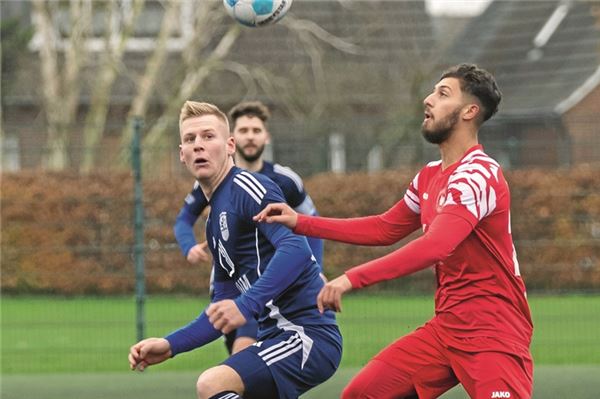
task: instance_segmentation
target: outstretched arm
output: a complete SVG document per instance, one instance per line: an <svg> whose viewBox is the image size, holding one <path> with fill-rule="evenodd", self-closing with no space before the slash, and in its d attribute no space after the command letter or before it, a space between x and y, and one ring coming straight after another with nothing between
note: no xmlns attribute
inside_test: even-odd
<svg viewBox="0 0 600 399"><path fill-rule="evenodd" d="M352 289L360 288L383 281L401 277L429 267L449 256L454 250L472 231L473 227L469 221L457 215L444 213L437 216L425 234L397 250L385 256L355 267L349 270L343 275L327 283L318 295L317 304L322 312L326 307L341 312L341 298L344 293Z"/></svg>
<svg viewBox="0 0 600 399"><path fill-rule="evenodd" d="M221 330L214 327L210 321L206 311L203 311L198 318L194 320L187 325L169 334L164 338L169 342L171 350L173 356L183 352L189 351L202 346L214 340L223 334ZM214 294L213 303L224 302L234 298L240 294L233 281L228 281L220 282L214 281Z"/></svg>
<svg viewBox="0 0 600 399"><path fill-rule="evenodd" d="M295 233L353 244L362 245L390 245L400 240L420 227L420 220L419 215L410 210L403 199L383 214L358 218L343 219L306 216L295 212L285 204L270 204L254 218L257 222L264 221L268 223L280 223L292 229Z"/></svg>

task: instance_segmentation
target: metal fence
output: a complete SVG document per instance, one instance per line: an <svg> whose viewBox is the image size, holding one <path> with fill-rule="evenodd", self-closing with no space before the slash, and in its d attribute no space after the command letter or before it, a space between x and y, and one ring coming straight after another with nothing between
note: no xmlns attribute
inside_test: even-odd
<svg viewBox="0 0 600 399"><path fill-rule="evenodd" d="M21 295L13 290L11 295L2 295L2 373L69 372L85 370L89 372L118 370L125 361L126 347L136 339L136 307L133 284L128 295L112 297L98 296L76 297L51 296L52 288L43 296ZM403 168L437 157L436 148L415 142L394 144L387 148L372 139L356 140L361 135L341 136L330 131L312 136L290 135L277 136L271 149L272 158L292 167L305 176L332 170L352 172L390 167ZM600 352L595 344L600 338L597 323L600 318L600 292L594 289L552 296L540 289L532 291L536 306L534 317L540 329L535 349L543 361L550 363L583 364L600 364ZM2 279L6 278L11 267L9 254L19 252L35 253L39 263L30 265L20 273L33 273L41 278L56 277L57 271L44 269L44 262L58 253L81 253L115 266L110 279L132 282L134 274L134 246L128 242L116 242L107 246L81 246L76 243L60 248L47 245L42 238L32 239L27 246L18 248L2 245ZM206 301L207 291L200 290L181 297L176 295L158 296L151 292L146 308L146 335L161 335L193 318ZM179 162L176 145L171 148L143 148L143 161L152 163L160 158L160 164L142 175L147 180L186 176L186 172ZM174 239L163 243L148 237L143 247L147 262L151 264L167 263L176 257L183 261ZM599 220L593 220L581 213L580 219L570 221L590 231L590 237L584 244L594 252L577 266L583 273L595 264L600 246ZM408 319L390 319L385 313L379 316L390 323L415 327L428 317L427 305L411 305L412 301L399 295L396 307L402 308L401 314L412 314ZM29 202L31 214L27 222L50 235L59 234L70 222L68 218L53 223L36 221L37 204L46 202L46 198L24 198ZM218 342L202 355L190 356L173 367L197 369L200 361L215 363L225 355ZM113 209L133 207L133 189L133 185L126 187L128 195L110 204L102 204L102 198L90 197L101 214ZM491 154L497 157L506 151L508 158L504 160L510 166L519 163L509 158L520 145L520 141L488 141ZM539 237L529 237L516 243L518 247L545 250L548 243ZM90 235L101 237L112 234L99 218L85 227ZM146 229L170 228L177 209L173 209L173 219L153 217L147 219ZM21 158L17 164L30 164L22 157L31 156L36 158L30 165L38 163L44 149L19 148ZM187 280L206 279L206 270L192 267L180 277ZM353 322L366 326L359 340L374 339L366 316L357 316ZM110 159L113 152L107 152L99 172L108 174L115 171ZM564 194L558 189L550 192L545 200L549 203L560 200ZM534 147L542 152L558 150L541 139ZM61 199L51 209L68 209L70 199L67 194ZM548 273L558 273L565 264L536 265L545 268ZM145 278L160 278L161 270L149 268ZM394 287L389 286L383 292L373 293L374 298L396 292ZM121 218L123 228L131 228L134 219ZM15 148L4 146L4 157L14 155ZM389 338L382 335L376 345L384 346ZM104 279L108 276L90 274L91 281ZM583 245L581 240L564 243L564 245ZM430 294L432 290L426 288L416 295ZM589 187L587 193L596 193L599 187ZM529 215L522 215L521 223L527 223ZM69 273L78 274L76 269L61 277L69 280ZM373 311L361 305L363 314ZM27 174L36 169L32 167L24 168ZM366 359L358 357L354 366ZM331 245L326 251L336 250Z"/></svg>

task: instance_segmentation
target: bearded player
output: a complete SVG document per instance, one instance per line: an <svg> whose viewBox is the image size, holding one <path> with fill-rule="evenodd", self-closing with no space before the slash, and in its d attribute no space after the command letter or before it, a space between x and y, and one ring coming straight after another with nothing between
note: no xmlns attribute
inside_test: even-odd
<svg viewBox="0 0 600 399"><path fill-rule="evenodd" d="M337 219L299 215L284 204L271 204L254 218L259 221L284 223L296 233L360 245L392 245L419 228L424 234L390 254L350 269L343 275L327 283L318 296L317 302L321 311L327 308L341 311L341 296L348 291L404 276L432 266L436 272L435 315L429 322L383 349L353 378L341 396L347 398L436 398L460 382L471 398L531 398L534 367L529 349L533 327L525 290L511 235L509 189L499 164L485 153L478 141L478 129L496 112L502 97L492 74L474 65L461 64L446 71L425 100L422 133L426 140L439 146L442 160L427 164L411 182L402 200L383 214L361 218Z"/></svg>

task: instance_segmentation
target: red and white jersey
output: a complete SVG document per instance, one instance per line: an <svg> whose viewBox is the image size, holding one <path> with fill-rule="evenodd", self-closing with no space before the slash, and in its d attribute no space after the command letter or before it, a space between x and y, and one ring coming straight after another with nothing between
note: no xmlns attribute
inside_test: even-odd
<svg viewBox="0 0 600 399"><path fill-rule="evenodd" d="M446 342L463 350L472 350L480 347L492 350L508 350L512 352L526 350L529 345L533 328L524 285L520 272L511 233L510 220L510 195L508 186L498 163L483 152L482 145L477 145L469 150L460 161L443 170L440 161L430 163L420 171L411 183L404 196L404 203L419 216L424 233L440 214L452 214L465 219L473 228L472 232L461 242L447 258L435 264L438 286L435 297L436 316L431 322L437 329ZM448 235L453 233L450 225Z"/></svg>

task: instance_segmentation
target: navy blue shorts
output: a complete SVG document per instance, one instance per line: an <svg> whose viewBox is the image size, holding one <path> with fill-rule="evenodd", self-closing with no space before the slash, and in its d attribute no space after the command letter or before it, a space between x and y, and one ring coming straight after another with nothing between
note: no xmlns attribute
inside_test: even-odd
<svg viewBox="0 0 600 399"><path fill-rule="evenodd" d="M245 386L244 399L296 399L302 394L325 381L334 374L340 363L342 351L342 338L337 326L333 325L323 326L305 326L292 330L286 330L274 336L264 338L253 345L233 355L222 363L234 369L240 375Z"/></svg>

